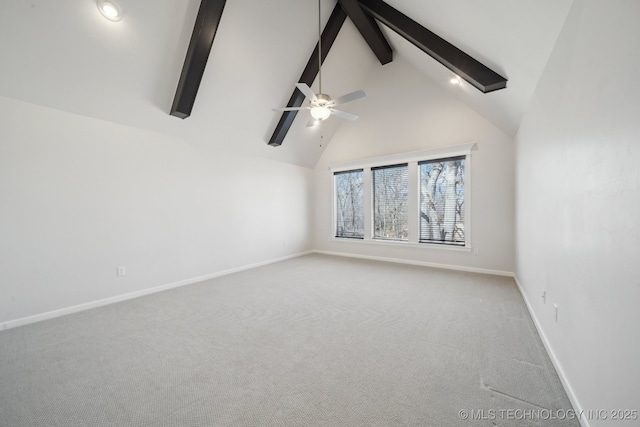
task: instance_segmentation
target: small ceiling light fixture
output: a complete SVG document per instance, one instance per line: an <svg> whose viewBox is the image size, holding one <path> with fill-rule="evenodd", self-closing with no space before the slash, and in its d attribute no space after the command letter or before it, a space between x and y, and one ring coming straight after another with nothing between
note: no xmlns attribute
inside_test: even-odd
<svg viewBox="0 0 640 427"><path fill-rule="evenodd" d="M325 94L320 93L316 95L316 99L311 101L311 106L310 113L312 117L318 121L322 121L326 119L331 115L331 109L327 106L331 103L331 98Z"/></svg>
<svg viewBox="0 0 640 427"><path fill-rule="evenodd" d="M98 0L97 4L100 12L106 19L113 21L119 21L122 19L122 15L117 5L113 1L108 1Z"/></svg>
<svg viewBox="0 0 640 427"><path fill-rule="evenodd" d="M453 76L455 77L451 78L450 83L454 85L461 85L462 83L461 78L457 76Z"/></svg>
<svg viewBox="0 0 640 427"><path fill-rule="evenodd" d="M312 107L310 112L314 119L321 121L327 119L331 114L331 112L329 108L322 106L315 106L317 107Z"/></svg>

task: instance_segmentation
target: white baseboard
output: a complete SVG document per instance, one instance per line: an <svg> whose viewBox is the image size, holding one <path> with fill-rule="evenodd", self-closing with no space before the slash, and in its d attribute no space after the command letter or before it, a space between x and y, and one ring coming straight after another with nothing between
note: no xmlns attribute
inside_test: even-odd
<svg viewBox="0 0 640 427"><path fill-rule="evenodd" d="M462 266L410 260L384 257L372 256L348 253L319 250L313 250L312 253L355 258L379 261L421 266L445 269L469 272L502 276L513 277L513 272Z"/></svg>
<svg viewBox="0 0 640 427"><path fill-rule="evenodd" d="M513 277L527 308L539 335L555 369L573 407L577 414L583 413L583 409L579 402L563 369L561 364L557 358L550 343L545 334L520 283L516 274L514 272ZM578 420L582 427L590 427L589 420L585 417L579 417Z"/></svg>
<svg viewBox="0 0 640 427"><path fill-rule="evenodd" d="M313 251L304 252L277 258L222 271L206 275L157 286L137 291L73 306L21 318L0 323L0 330L4 330L66 315L123 301L167 290L203 281L247 270L266 265L298 257L312 253Z"/></svg>

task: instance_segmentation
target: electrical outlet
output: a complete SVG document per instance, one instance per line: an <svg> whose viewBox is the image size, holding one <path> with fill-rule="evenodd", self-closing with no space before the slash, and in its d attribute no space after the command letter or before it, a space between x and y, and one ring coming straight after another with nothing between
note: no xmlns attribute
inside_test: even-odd
<svg viewBox="0 0 640 427"><path fill-rule="evenodd" d="M117 275L118 277L125 276L126 274L126 267L124 266L118 266L117 269Z"/></svg>
<svg viewBox="0 0 640 427"><path fill-rule="evenodd" d="M555 303L554 305L554 309L555 321L557 324L558 320L558 307Z"/></svg>

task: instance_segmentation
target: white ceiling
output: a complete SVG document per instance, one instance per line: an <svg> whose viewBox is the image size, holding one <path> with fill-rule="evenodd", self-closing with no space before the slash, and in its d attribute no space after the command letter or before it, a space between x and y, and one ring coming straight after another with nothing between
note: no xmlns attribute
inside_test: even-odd
<svg viewBox="0 0 640 427"><path fill-rule="evenodd" d="M299 114L282 147L274 148L266 145L279 117L271 108L285 105L317 41L317 0L228 0L191 117L183 120L168 115L199 5L199 0L117 0L125 15L120 22L109 22L99 14L94 0L67 0L63 2L48 0L3 0L0 5L0 95L103 120L185 138L202 149L243 151L248 154L268 157L311 167L340 124L337 119L330 119L321 130L303 128L307 118ZM508 134L514 135L563 24L573 0L386 0L393 6L509 79L508 88L484 95L467 84L457 88L448 84L452 73L387 28L383 28L396 55L402 57ZM351 22L347 20L323 67L323 89L334 97L357 89L380 65ZM323 0L323 20L327 19L336 0ZM366 102L366 98L343 108L357 114L357 103Z"/></svg>

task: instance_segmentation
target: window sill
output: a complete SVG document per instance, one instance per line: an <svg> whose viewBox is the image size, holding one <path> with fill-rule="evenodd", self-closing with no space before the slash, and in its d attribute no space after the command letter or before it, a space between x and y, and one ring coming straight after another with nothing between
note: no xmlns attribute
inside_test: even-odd
<svg viewBox="0 0 640 427"><path fill-rule="evenodd" d="M440 251L465 252L471 253L473 247L467 246L457 246L440 244L422 243L416 243L405 241L392 240L372 239L342 238L338 237L333 237L329 240L336 242L362 244L376 245L406 247Z"/></svg>

